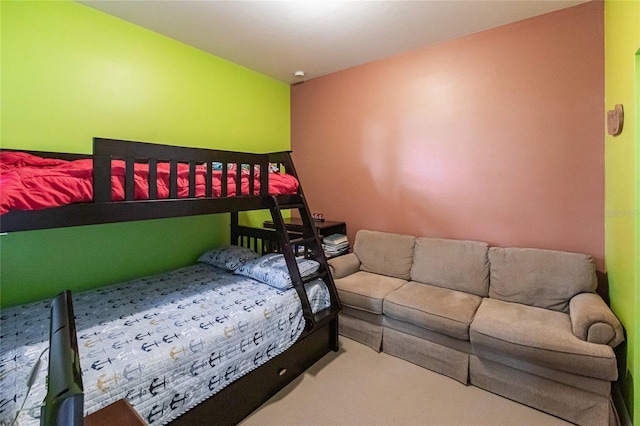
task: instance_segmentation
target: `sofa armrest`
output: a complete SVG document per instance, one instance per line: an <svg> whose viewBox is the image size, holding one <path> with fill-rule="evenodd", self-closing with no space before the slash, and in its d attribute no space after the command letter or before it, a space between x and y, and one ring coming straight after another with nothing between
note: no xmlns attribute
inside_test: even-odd
<svg viewBox="0 0 640 426"><path fill-rule="evenodd" d="M338 279L352 274L360 270L360 261L358 257L353 253L348 253L348 254L330 259L328 261L329 267L334 279Z"/></svg>
<svg viewBox="0 0 640 426"><path fill-rule="evenodd" d="M570 300L569 311L572 327L574 335L582 340L593 343L606 344L614 348L624 340L624 334L621 324L615 315L598 294L594 293L579 293Z"/></svg>

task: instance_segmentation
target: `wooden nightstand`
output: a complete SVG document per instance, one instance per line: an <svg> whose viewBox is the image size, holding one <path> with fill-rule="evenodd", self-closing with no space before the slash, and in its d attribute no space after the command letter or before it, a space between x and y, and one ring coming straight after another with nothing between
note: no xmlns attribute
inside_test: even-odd
<svg viewBox="0 0 640 426"><path fill-rule="evenodd" d="M333 221L324 220L326 221L315 221L313 222L320 241L322 244L323 238L336 233L346 235L347 231L345 222ZM302 220L299 218L294 217L290 218L286 218L283 220L288 231L302 233L304 229ZM265 221L262 225L266 228L275 229L274 221ZM327 258L334 257L325 253ZM340 254L345 254L349 251Z"/></svg>
<svg viewBox="0 0 640 426"><path fill-rule="evenodd" d="M346 235L346 223L337 221L314 221L314 225L318 234L321 239L326 236L338 233ZM303 232L303 224L301 218L285 218L284 220L286 228L290 231L295 232ZM265 221L263 224L264 227L274 229L275 227L273 221Z"/></svg>
<svg viewBox="0 0 640 426"><path fill-rule="evenodd" d="M126 399L121 399L85 417L84 422L84 426L146 426L146 424L140 416L133 408Z"/></svg>

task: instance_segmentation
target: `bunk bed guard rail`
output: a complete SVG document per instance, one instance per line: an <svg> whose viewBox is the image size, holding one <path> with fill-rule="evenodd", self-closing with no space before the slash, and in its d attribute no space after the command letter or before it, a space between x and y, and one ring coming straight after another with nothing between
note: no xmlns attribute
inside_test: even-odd
<svg viewBox="0 0 640 426"><path fill-rule="evenodd" d="M157 166L159 162L169 163L169 199L177 199L178 163L186 163L189 167L189 198L196 198L196 166L204 163L206 168L205 181L205 198L211 198L213 194L213 163L221 163L221 183L228 182L228 165L234 165L237 171L242 170L242 165L248 165L249 179L249 196L268 196L268 178L269 156L265 154L257 154L206 149L178 147L140 142L134 142L101 138L94 138L94 177L93 182L95 203L104 203L111 202L111 186L112 160L116 159L125 160L125 201L134 201L134 165L138 162L147 163L149 168L149 201L157 200ZM224 198L233 195L242 197L242 173L235 173L236 194L228 194L228 185L222 184L220 196ZM260 192L256 193L254 183L256 166L260 168Z"/></svg>

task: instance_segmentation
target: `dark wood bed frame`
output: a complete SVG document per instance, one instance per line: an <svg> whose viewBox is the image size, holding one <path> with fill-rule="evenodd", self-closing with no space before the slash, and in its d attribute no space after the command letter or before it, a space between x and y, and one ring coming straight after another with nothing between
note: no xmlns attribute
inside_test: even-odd
<svg viewBox="0 0 640 426"><path fill-rule="evenodd" d="M330 351L338 351L338 315L341 305L303 193L300 186L297 194L273 196L268 194L268 173L260 173L260 191L254 195L240 195L241 172L236 174L236 194L227 194L223 184L221 197L212 197L211 179L213 161L222 163L222 183L227 181L227 164L235 164L238 171L244 163L250 167L250 193L254 193L254 166L259 165L261 171L268 170L269 163L275 163L297 178L296 172L289 152L258 154L181 147L99 138L95 138L93 155L26 151L44 157L66 159L92 158L94 166L94 202L75 204L35 211L12 211L2 216L0 222L0 233L86 225L227 212L231 213L231 244L246 246L262 253L277 251L284 253L294 286L300 297L306 322L306 328L299 340L288 350L239 379L171 422L170 425L233 425L238 423ZM319 277L323 278L328 286L331 298L331 307L316 314L312 313L303 284ZM269 209L276 229L251 228L239 224L238 211ZM149 200L134 200L133 166L137 161L149 164ZM125 160L125 201L111 201L111 163L113 159ZM306 256L320 262L320 270L311 277L302 278L298 269L293 248L304 245ZM156 164L167 161L170 165L170 194L168 199L158 199L155 185L157 173ZM177 198L177 166L180 162L190 164L189 198ZM304 231L300 234L289 233L284 225L282 211L297 209L303 221ZM195 164L207 164L207 183L204 198L195 198Z"/></svg>
<svg viewBox="0 0 640 426"><path fill-rule="evenodd" d="M190 193L195 194L195 166L199 163L208 163L208 174L212 173L211 163L236 164L239 170L242 164L257 165L266 171L270 162L282 164L289 174L296 175L289 152L258 154L173 146L99 138L94 138L92 155L59 153L36 151L25 151L43 157L70 160L92 158L94 163L93 202L74 204L34 211L11 211L2 216L0 223L0 232L9 232L88 225L217 213L254 210L268 208L268 194L267 173L261 173L261 192L255 196L239 196L241 185L237 185L237 194L226 194L226 185L222 186L222 197L212 197L211 178L207 179L206 197L177 198L177 163L187 163L194 172L190 173ZM111 159L124 160L126 164L125 201L111 201ZM135 162L149 163L150 200L134 200L133 166ZM170 195L168 199L157 199L155 190L156 178L155 166L159 161L171 164ZM297 195L278 196L282 204L295 204L302 195L300 191ZM227 167L222 168L222 182L227 181ZM250 191L253 191L253 167L251 167ZM238 172L236 179L242 178Z"/></svg>

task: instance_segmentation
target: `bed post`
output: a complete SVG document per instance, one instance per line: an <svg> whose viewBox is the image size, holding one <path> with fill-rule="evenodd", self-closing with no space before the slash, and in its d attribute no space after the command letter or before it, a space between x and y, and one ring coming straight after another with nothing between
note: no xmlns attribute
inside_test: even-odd
<svg viewBox="0 0 640 426"><path fill-rule="evenodd" d="M107 203L112 201L111 176L112 172L111 165L111 156L108 154L111 148L109 144L109 141L101 138L93 138L93 199L95 203Z"/></svg>
<svg viewBox="0 0 640 426"><path fill-rule="evenodd" d="M238 231L239 221L239 216L238 212L231 212L230 229L230 244L233 245L239 245L239 240L240 236Z"/></svg>

